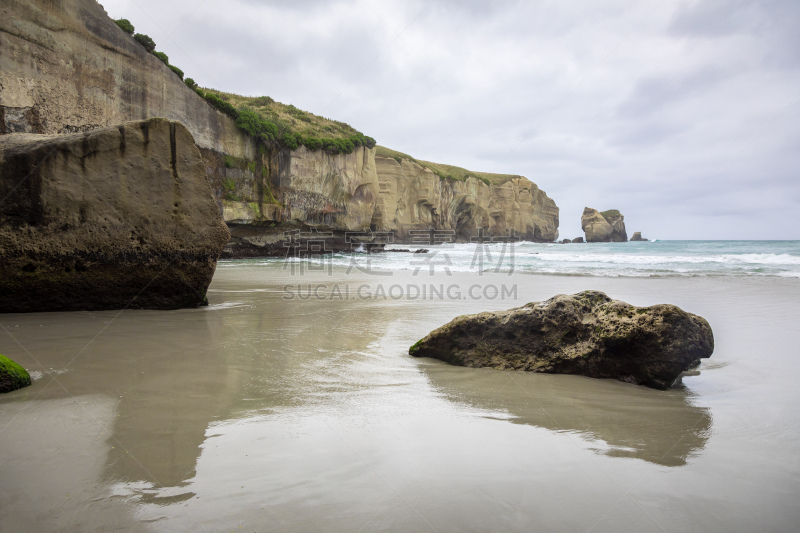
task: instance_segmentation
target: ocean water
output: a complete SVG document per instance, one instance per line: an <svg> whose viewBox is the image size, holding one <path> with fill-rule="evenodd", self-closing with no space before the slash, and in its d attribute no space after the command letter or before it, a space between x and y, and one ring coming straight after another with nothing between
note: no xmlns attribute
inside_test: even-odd
<svg viewBox="0 0 800 533"><path fill-rule="evenodd" d="M388 249L428 249L430 253L410 255L401 253L371 254L337 254L330 257L290 257L290 262L306 262L317 271L330 265L363 271L369 269L390 271L397 270L411 270L419 273L442 272L510 273L574 275L611 277L720 276L758 276L800 278L800 241L667 241L655 240L644 242L564 244L523 242L478 244L472 243L426 245L389 245ZM263 263L273 263L282 259L256 260Z"/></svg>
<svg viewBox="0 0 800 533"><path fill-rule="evenodd" d="M517 244L514 266L494 272L468 245L432 248L437 254L385 254L220 262L209 290L209 307L171 311L138 310L0 315L0 351L29 369L35 380L30 387L0 396L0 531L277 531L573 532L796 531L800 528L800 387L800 279L791 274L798 243L656 243L598 245ZM666 392L611 380L457 367L408 355L409 345L460 314L503 309L594 288L638 306L669 302L707 318L715 334L715 353ZM448 286L439 298L409 297L411 287ZM486 289L500 285L514 287L501 298ZM503 245L492 245L494 265L498 264Z"/></svg>

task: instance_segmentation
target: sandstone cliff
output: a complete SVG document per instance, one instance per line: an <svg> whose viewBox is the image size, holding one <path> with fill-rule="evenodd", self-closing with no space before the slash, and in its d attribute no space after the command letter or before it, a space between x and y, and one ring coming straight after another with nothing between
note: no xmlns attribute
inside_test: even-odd
<svg viewBox="0 0 800 533"><path fill-rule="evenodd" d="M261 143L238 128L233 119L217 110L183 83L175 73L118 27L95 0L7 0L0 9L0 132L58 133L83 132L132 120L163 117L183 123L194 137L219 208L238 243L249 249L249 254L286 252L279 242L287 229L310 228L336 232L378 230L395 232L403 240L414 227L454 230L464 240L483 228L491 235L506 235L512 229L525 239L551 241L557 237L558 207L536 185L521 177L488 186L479 179L444 180L412 161L377 160L373 149L358 146L353 153L332 155L323 150L291 149Z"/></svg>
<svg viewBox="0 0 800 533"><path fill-rule="evenodd" d="M58 135L12 134L0 136L0 223L0 312L131 308L172 308L202 305L219 256L230 235L216 208L204 173L200 154L189 131L181 124L160 118L80 134Z"/></svg>
<svg viewBox="0 0 800 533"><path fill-rule="evenodd" d="M586 242L625 242L628 240L624 222L624 217L618 210L612 210L600 212L592 208L586 207L581 218L581 227L584 231L586 236Z"/></svg>
<svg viewBox="0 0 800 533"><path fill-rule="evenodd" d="M433 228L454 231L458 240L467 240L478 235L481 229L486 236L508 236L511 231L524 240L551 241L557 237L558 209L555 203L534 184L524 177L516 177L499 184L488 184L477 177L468 177L462 181L453 179L442 179L431 170L405 158L375 157L380 189L373 226L380 231L395 230L401 239L407 239L410 230Z"/></svg>

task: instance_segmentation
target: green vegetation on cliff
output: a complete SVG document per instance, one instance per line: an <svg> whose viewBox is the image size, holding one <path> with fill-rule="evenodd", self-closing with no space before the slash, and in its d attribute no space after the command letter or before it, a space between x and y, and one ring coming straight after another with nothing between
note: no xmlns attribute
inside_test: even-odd
<svg viewBox="0 0 800 533"><path fill-rule="evenodd" d="M156 44L150 37L144 34L138 33L134 35L134 39L142 45L147 51L151 53L155 51Z"/></svg>
<svg viewBox="0 0 800 533"><path fill-rule="evenodd" d="M482 181L488 185L501 185L513 179L519 178L522 176L516 175L497 174L471 171L460 167L430 162L416 159L407 154L381 146L376 146L376 156L381 157L394 158L399 164L404 158L432 171L442 180L461 181L466 181L468 177L473 177Z"/></svg>
<svg viewBox="0 0 800 533"><path fill-rule="evenodd" d="M322 149L331 154L352 153L358 146L375 147L375 140L367 136L345 123L321 117L299 109L293 105L280 103L268 96L254 97L243 96L207 88L197 90L212 105L236 120L237 126L252 136L260 139L267 144L275 144L293 150L302 145L313 151Z"/></svg>
<svg viewBox="0 0 800 533"><path fill-rule="evenodd" d="M607 221L612 218L617 218L621 216L620 210L612 209L611 210L607 210L600 213Z"/></svg>
<svg viewBox="0 0 800 533"><path fill-rule="evenodd" d="M9 392L27 386L31 384L31 379L29 374L25 369L15 362L8 358L0 354L0 393Z"/></svg>
<svg viewBox="0 0 800 533"><path fill-rule="evenodd" d="M135 30L134 26L130 22L129 20L125 19L118 19L114 22L128 34L133 35Z"/></svg>

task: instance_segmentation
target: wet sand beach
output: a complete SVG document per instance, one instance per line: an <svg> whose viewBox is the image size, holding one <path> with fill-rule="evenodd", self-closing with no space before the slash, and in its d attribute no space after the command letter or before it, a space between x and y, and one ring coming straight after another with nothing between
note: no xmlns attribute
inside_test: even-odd
<svg viewBox="0 0 800 533"><path fill-rule="evenodd" d="M33 386L0 397L0 528L4 531L749 531L795 531L800 523L800 406L796 377L800 369L800 284L796 279L740 277L607 278L519 274L490 276L456 272L434 283L461 287L514 284L517 298L444 299L381 298L378 285L406 287L429 281L400 270L385 278L334 266L332 271L293 276L279 263L221 262L209 292L210 307L190 310L53 313L0 316L2 352L33 372ZM707 318L715 332L715 354L673 389L664 392L609 380L461 368L408 356L407 348L434 328L463 313L501 309L591 288L638 306L669 302ZM368 287L369 299L331 298L333 289ZM299 284L317 288L305 294Z"/></svg>

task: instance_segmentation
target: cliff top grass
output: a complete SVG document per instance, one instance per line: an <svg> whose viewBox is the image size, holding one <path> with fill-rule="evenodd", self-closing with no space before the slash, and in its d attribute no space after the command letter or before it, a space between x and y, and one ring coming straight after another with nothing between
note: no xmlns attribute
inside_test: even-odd
<svg viewBox="0 0 800 533"><path fill-rule="evenodd" d="M418 160L407 154L381 146L376 146L376 156L382 157L393 158L399 163L403 159L407 159L418 164L423 167L428 169L435 173L442 180L465 181L469 177L474 177L482 181L488 185L501 185L513 179L521 178L519 175L497 174L471 171L460 167L430 162L422 160Z"/></svg>
<svg viewBox="0 0 800 533"><path fill-rule="evenodd" d="M357 145L362 144L370 147L374 146L374 139L367 137L351 126L345 123L313 114L297 108L293 105L279 102L268 96L252 97L244 96L208 88L200 89L206 96L213 95L225 102L238 111L245 109L252 111L262 119L276 125L278 139L283 139L284 133L289 133L298 137L298 144L305 144L309 149L330 148L325 143L326 139L343 142L352 141ZM353 152L345 147L338 152ZM322 141L319 147L315 141ZM337 152L335 147L332 151Z"/></svg>
<svg viewBox="0 0 800 533"><path fill-rule="evenodd" d="M600 213L607 221L610 218L616 218L621 216L620 210L612 209L611 210L607 210Z"/></svg>

